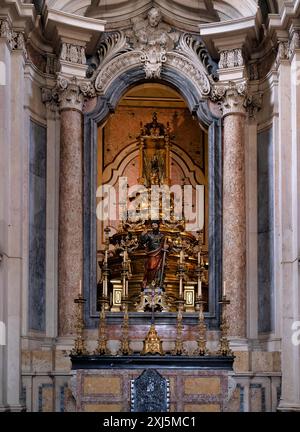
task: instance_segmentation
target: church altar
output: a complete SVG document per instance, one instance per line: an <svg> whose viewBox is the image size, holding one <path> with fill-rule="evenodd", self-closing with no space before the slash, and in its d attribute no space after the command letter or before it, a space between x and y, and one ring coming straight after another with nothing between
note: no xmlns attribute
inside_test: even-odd
<svg viewBox="0 0 300 432"><path fill-rule="evenodd" d="M86 411L109 412L125 412L134 411L134 382L147 371L155 372L160 378L167 380L168 388L166 395L167 409L160 411L181 412L217 412L226 411L226 402L229 396L229 376L232 371L233 357L208 356L202 357L172 356L168 355L162 356L142 356L138 355L122 356L103 356L92 355L88 356L72 356L72 389L76 402L76 411L82 412ZM157 391L153 392L151 386L147 385L142 388L140 399L148 398L145 411L151 411L151 403L148 399L152 396L155 400L158 396Z"/></svg>
<svg viewBox="0 0 300 432"><path fill-rule="evenodd" d="M160 198L160 193L168 191L173 182L171 177L173 137L169 125L158 122L157 113L153 113L152 122L141 125L140 134L137 138L139 172L137 180L139 186L138 205L134 209L132 198L128 209L122 214L116 229L109 225L104 202L96 212L102 222L102 248L97 255L100 272L97 294L99 318L97 347L92 353L88 352L84 329L84 306L86 302L81 289L75 301L77 312L75 322L76 336L71 358L73 375L72 386L77 411L133 411L137 410L182 411L225 411L228 397L228 376L233 370L234 357L230 349L227 337L228 325L226 309L230 302L226 296L226 285L224 285L219 303L222 309L219 342L214 345L214 353L208 348L206 315L209 309L209 256L205 241L205 230L204 185L189 185L196 195L196 224L189 224L186 215L186 204L174 193L164 200ZM135 338L142 334L143 341L137 349ZM156 400L157 392L163 388L160 406ZM182 192L186 185L173 185ZM140 392L134 388L142 382ZM197 194L200 190L202 194L203 201ZM106 209L112 204L108 200ZM143 403L147 396L148 403Z"/></svg>

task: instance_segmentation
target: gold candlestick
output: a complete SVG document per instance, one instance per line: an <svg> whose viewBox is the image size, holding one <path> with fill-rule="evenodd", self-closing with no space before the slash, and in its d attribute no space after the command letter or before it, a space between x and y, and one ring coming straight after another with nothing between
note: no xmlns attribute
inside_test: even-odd
<svg viewBox="0 0 300 432"><path fill-rule="evenodd" d="M185 277L186 269L185 260L185 256L183 246L181 241L179 260L177 268L177 276L179 280L179 300L183 298L183 281Z"/></svg>
<svg viewBox="0 0 300 432"><path fill-rule="evenodd" d="M182 324L183 318L183 314L184 300L181 298L176 302L178 306L177 310L178 310L177 314L176 333L176 338L174 350L170 353L173 355L187 355L186 351L183 346L183 339L182 335L183 331L183 322Z"/></svg>
<svg viewBox="0 0 300 432"><path fill-rule="evenodd" d="M128 288L129 266L129 261L127 247L126 245L123 251L122 274L122 282L123 290L122 303L122 307L124 312L122 328L122 334L121 345L118 354L125 355L131 355L133 352L130 347L129 334L129 321L128 306L130 303L128 300Z"/></svg>
<svg viewBox="0 0 300 432"><path fill-rule="evenodd" d="M100 305L99 330L98 328L98 342L96 350L95 349L94 354L99 355L109 355L111 354L107 346L108 338L107 340L106 321L106 315L105 308L106 310L106 305L108 302L108 298L103 296L99 301Z"/></svg>
<svg viewBox="0 0 300 432"><path fill-rule="evenodd" d="M107 225L105 229L104 229L105 245L105 249L108 250L109 248L110 241L109 236L111 230L110 229Z"/></svg>
<svg viewBox="0 0 300 432"><path fill-rule="evenodd" d="M204 315L204 304L206 304L207 303L203 300L202 295L199 295L196 302L199 306L199 321L198 330L199 328L198 338L197 342L198 346L194 354L198 356L204 356L208 354L209 354L209 352L207 348L206 333L206 327Z"/></svg>
<svg viewBox="0 0 300 432"><path fill-rule="evenodd" d="M219 346L219 350L218 350L217 354L223 356L233 356L233 352L231 351L229 343L228 338L227 339L229 326L227 319L226 308L230 303L230 300L226 299L226 295L223 295L222 300L219 302L222 306L222 320L220 328L221 328L221 334Z"/></svg>
<svg viewBox="0 0 300 432"><path fill-rule="evenodd" d="M129 302L127 298L128 297L122 298L122 303L124 312L122 328L122 336L120 350L119 348L118 354L123 355L131 355L133 352L130 347L129 332L129 323L128 306Z"/></svg>
<svg viewBox="0 0 300 432"><path fill-rule="evenodd" d="M102 298L107 299L103 304L105 309L105 310L109 310L109 306L108 289L109 276L110 272L107 259L104 259L102 269Z"/></svg>
<svg viewBox="0 0 300 432"><path fill-rule="evenodd" d="M76 337L74 343L74 347L71 352L71 355L76 356L84 355L88 355L89 354L86 348L85 340L83 334L85 326L84 323L84 304L87 300L83 298L81 291L78 295L78 297L74 299L74 303L78 306L76 311L75 322Z"/></svg>

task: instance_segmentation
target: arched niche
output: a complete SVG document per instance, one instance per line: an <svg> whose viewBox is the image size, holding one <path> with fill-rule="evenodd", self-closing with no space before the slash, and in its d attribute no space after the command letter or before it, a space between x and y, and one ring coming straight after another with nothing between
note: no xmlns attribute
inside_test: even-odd
<svg viewBox="0 0 300 432"><path fill-rule="evenodd" d="M209 100L202 97L192 80L179 71L165 65L162 70L160 79L150 80L170 87L177 91L185 101L192 115L196 117L200 125L208 130L209 188L209 260L210 264L209 281L209 311L206 315L208 325L211 330L219 327L219 301L222 277L222 130L220 118L214 115L209 108ZM109 115L113 112L123 95L132 87L146 82L143 68L136 66L116 76L111 82L104 95L98 96L97 103L93 111L85 114L84 119L84 270L84 285L86 290L87 306L85 310L85 320L88 328L95 328L98 324L98 315L96 308L97 263L96 258L97 252L96 229L97 148L97 135L98 127L106 121ZM143 319L142 314L137 313L133 318L137 322ZM197 323L196 315L185 322ZM164 322L166 316L162 313L157 322ZM121 318L116 315L107 319L120 321Z"/></svg>

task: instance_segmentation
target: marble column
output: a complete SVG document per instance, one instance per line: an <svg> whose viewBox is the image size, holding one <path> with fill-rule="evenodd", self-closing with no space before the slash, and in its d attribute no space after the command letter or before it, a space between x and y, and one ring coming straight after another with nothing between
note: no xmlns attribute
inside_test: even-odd
<svg viewBox="0 0 300 432"><path fill-rule="evenodd" d="M244 97L240 94L236 88L229 88L226 92L223 107L223 281L226 281L226 294L231 302L227 309L229 320L229 336L236 338L245 338L246 334L246 211L245 188L245 120Z"/></svg>
<svg viewBox="0 0 300 432"><path fill-rule="evenodd" d="M82 114L83 96L76 83L68 83L66 88L59 94L61 119L60 142L60 164L59 187L59 211L58 256L58 295L59 303L58 324L60 336L68 336L74 333L74 299L79 293L79 284L83 279L83 179L82 161L83 155L83 125Z"/></svg>

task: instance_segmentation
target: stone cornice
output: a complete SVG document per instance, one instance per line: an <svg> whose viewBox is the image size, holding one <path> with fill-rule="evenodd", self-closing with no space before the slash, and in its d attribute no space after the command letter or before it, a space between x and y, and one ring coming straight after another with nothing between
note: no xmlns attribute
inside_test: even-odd
<svg viewBox="0 0 300 432"><path fill-rule="evenodd" d="M295 2L285 2L279 14L275 14L269 15L269 19L268 28L271 37L275 46L278 42L285 41L288 37L290 40L290 44L293 44L293 34L300 31L300 1L298 0Z"/></svg>
<svg viewBox="0 0 300 432"><path fill-rule="evenodd" d="M20 0L0 0L0 19L6 18L9 22L10 26L16 31L22 31L27 35L31 30L33 28L36 17L35 9L33 4L25 3Z"/></svg>
<svg viewBox="0 0 300 432"><path fill-rule="evenodd" d="M95 51L97 43L101 34L104 30L104 21L94 19L50 9L45 6L43 13L45 31L44 32L45 36L52 44L54 50L58 58L58 71L69 79L76 75L80 79L85 79L87 68L86 61L86 51L92 52Z"/></svg>
<svg viewBox="0 0 300 432"><path fill-rule="evenodd" d="M5 38L10 49L11 50L17 50L22 51L25 56L26 54L25 43L28 35L34 27L36 16L35 9L33 4L24 3L20 0L0 0L0 37Z"/></svg>
<svg viewBox="0 0 300 432"><path fill-rule="evenodd" d="M279 14L269 14L269 29L280 29L278 28L284 29L288 28L293 20L300 14L300 1L296 0L295 2L285 2L285 3L282 7Z"/></svg>
<svg viewBox="0 0 300 432"><path fill-rule="evenodd" d="M218 56L219 52L231 50L238 48L243 48L250 52L251 48L251 41L257 40L259 36L259 32L262 21L261 13L258 8L257 14L254 16L227 21L199 25L200 30L200 34L210 52L214 57Z"/></svg>
<svg viewBox="0 0 300 432"><path fill-rule="evenodd" d="M58 45L59 49L62 41L63 40L68 43L72 43L72 41L81 41L83 45L86 45L89 51L93 51L98 40L105 27L105 21L81 16L68 13L47 8L47 5L44 10L45 34L48 39L53 41L53 45Z"/></svg>

